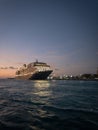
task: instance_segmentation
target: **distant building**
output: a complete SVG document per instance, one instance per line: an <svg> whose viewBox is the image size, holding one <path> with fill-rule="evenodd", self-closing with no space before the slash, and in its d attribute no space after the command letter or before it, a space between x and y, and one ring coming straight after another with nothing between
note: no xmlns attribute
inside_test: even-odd
<svg viewBox="0 0 98 130"><path fill-rule="evenodd" d="M98 74L98 67L97 69L97 76Z"/></svg>

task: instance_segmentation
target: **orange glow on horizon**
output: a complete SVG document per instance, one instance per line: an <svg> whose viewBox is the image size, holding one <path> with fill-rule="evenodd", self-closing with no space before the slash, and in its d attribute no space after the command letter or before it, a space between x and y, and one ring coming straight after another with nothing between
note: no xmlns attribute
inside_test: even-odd
<svg viewBox="0 0 98 130"><path fill-rule="evenodd" d="M0 69L0 78L11 78L15 76L15 74L16 70L12 69Z"/></svg>

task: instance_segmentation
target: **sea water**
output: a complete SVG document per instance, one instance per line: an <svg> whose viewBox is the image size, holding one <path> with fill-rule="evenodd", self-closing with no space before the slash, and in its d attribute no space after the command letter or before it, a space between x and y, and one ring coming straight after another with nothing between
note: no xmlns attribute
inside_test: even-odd
<svg viewBox="0 0 98 130"><path fill-rule="evenodd" d="M98 81L81 81L53 80L41 80L43 81L38 80L34 81L30 80L26 80L4 79L0 79L0 130L88 130L98 130Z"/></svg>

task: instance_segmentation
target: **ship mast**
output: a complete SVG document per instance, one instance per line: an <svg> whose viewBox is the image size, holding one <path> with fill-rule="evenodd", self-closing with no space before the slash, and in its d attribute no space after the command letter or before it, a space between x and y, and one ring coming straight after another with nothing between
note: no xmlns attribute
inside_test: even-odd
<svg viewBox="0 0 98 130"><path fill-rule="evenodd" d="M36 63L38 63L38 59L36 59Z"/></svg>

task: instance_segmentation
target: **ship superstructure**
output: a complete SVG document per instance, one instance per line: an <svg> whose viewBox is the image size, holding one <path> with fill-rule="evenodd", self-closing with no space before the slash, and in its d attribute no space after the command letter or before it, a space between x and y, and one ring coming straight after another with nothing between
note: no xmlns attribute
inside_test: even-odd
<svg viewBox="0 0 98 130"><path fill-rule="evenodd" d="M46 63L35 61L37 62L33 62L27 65L25 64L18 70L16 72L16 77L14 78L19 79L29 79L34 80L32 79L36 80L34 79L42 80L47 79L47 78L52 72L53 70L49 67L51 66L46 64Z"/></svg>

